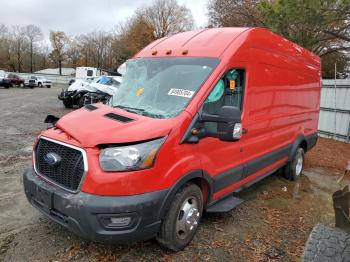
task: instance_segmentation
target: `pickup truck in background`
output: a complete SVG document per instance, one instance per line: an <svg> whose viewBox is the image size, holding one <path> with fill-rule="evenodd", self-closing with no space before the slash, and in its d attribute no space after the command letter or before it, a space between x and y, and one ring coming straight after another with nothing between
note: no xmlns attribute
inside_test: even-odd
<svg viewBox="0 0 350 262"><path fill-rule="evenodd" d="M11 87L15 85L20 86L24 86L24 79L19 76L15 74L10 73L6 75L5 76L2 81L2 85L6 88L7 88Z"/></svg>
<svg viewBox="0 0 350 262"><path fill-rule="evenodd" d="M26 77L24 84L25 86L29 86L30 88L39 87L44 87L51 88L52 82L52 81L45 78L41 76L31 76L27 78Z"/></svg>

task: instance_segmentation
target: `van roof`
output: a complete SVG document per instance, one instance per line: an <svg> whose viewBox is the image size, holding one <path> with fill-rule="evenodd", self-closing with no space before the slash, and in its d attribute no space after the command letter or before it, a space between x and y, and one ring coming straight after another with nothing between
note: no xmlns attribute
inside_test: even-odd
<svg viewBox="0 0 350 262"><path fill-rule="evenodd" d="M251 28L243 27L227 27L225 28L210 28L180 33L159 39L153 42L140 51L135 57L167 57L171 56L212 57L220 58L226 56L231 56L243 49L254 48L264 49L281 54L285 56L291 56L295 58L300 58L309 64L316 66L320 66L320 60L318 56L296 44L264 28L255 27Z"/></svg>

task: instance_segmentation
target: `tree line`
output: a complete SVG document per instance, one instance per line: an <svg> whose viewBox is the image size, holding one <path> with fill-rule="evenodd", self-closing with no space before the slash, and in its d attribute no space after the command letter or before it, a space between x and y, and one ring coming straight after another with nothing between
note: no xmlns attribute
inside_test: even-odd
<svg viewBox="0 0 350 262"><path fill-rule="evenodd" d="M350 0L209 0L208 11L209 9L209 26L215 27L226 26L256 26L265 27L275 32L313 52L321 57L323 78L333 78L335 73L335 64L337 64L337 77L344 78L349 76L350 25Z"/></svg>
<svg viewBox="0 0 350 262"><path fill-rule="evenodd" d="M148 44L157 39L194 28L194 21L191 11L183 5L178 4L176 0L154 0L151 4L137 9L132 17L117 25L110 31L96 31L75 36L71 36L62 31L50 31L50 46L44 41L41 29L34 25L22 26L10 26L0 25L0 68L10 71L25 72L31 72L50 67L67 67L90 66L113 70ZM322 60L323 77L328 78L334 77L334 68L337 63L337 76L343 78L349 76L350 26L350 0L208 0L208 27L217 27L238 26L251 27L256 26L265 27L304 47L320 56Z"/></svg>
<svg viewBox="0 0 350 262"><path fill-rule="evenodd" d="M51 44L49 46L44 40L42 30L37 26L33 25L23 26L12 26L0 25L0 69L17 72L33 72L50 67L58 67L61 75L61 67L91 66L111 70L115 70L118 66L152 41L162 37L193 29L194 25L193 17L191 11L183 5L178 4L176 0L156 0L150 5L139 8L132 17L115 26L113 30L109 31L96 31L75 36L71 36L62 31L50 31L49 39Z"/></svg>

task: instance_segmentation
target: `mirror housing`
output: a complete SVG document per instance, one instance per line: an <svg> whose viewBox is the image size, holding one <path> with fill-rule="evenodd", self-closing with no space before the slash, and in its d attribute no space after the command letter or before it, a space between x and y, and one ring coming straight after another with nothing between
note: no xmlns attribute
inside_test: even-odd
<svg viewBox="0 0 350 262"><path fill-rule="evenodd" d="M220 110L218 115L213 115L202 113L200 120L202 122L213 122L217 123L217 133L210 133L205 131L203 135L208 136L216 137L223 141L236 141L240 139L242 135L241 112L239 108L231 106L223 106Z"/></svg>

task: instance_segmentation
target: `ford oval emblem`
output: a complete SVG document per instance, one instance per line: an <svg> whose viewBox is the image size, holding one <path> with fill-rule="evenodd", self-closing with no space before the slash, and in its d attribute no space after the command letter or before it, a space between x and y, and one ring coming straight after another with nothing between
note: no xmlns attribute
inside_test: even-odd
<svg viewBox="0 0 350 262"><path fill-rule="evenodd" d="M44 159L45 163L49 165L50 166L54 166L60 163L61 159L61 158L58 154L50 152L51 153L47 153L44 157Z"/></svg>

